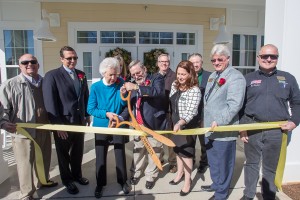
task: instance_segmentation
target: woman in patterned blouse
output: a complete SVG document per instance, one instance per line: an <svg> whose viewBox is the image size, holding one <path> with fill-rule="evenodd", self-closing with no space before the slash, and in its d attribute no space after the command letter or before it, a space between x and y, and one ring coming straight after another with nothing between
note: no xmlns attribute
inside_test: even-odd
<svg viewBox="0 0 300 200"><path fill-rule="evenodd" d="M171 88L170 97L171 104L172 110L172 120L174 125L173 130L175 132L185 129L198 128L200 125L195 117L198 112L198 108L200 101L201 97L201 93L198 84L198 79L192 63L189 61L181 61L178 65L176 71L176 79L173 83ZM176 153L177 161L177 166L178 170L175 179L169 182L172 185L177 185L184 177L184 185L180 193L181 196L185 196L189 194L191 187L191 174L193 167L193 156L195 152L195 136L189 135L176 135L176 133L172 137L172 139L176 145L174 148L174 152Z"/></svg>

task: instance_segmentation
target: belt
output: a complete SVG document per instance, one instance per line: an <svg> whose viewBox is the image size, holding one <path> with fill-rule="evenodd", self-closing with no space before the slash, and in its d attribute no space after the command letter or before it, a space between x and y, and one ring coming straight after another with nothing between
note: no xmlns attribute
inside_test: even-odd
<svg viewBox="0 0 300 200"><path fill-rule="evenodd" d="M249 115L246 114L246 116L254 121L259 122L265 122L261 120L260 120L253 116Z"/></svg>

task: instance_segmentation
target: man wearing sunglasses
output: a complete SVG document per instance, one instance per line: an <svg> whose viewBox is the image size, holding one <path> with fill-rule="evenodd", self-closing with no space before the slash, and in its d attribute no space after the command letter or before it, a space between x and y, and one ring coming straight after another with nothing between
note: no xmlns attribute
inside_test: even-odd
<svg viewBox="0 0 300 200"><path fill-rule="evenodd" d="M84 72L75 69L78 57L74 49L68 46L63 46L60 51L60 60L62 63L61 67L47 72L44 79L43 91L45 106L48 113L50 122L54 124L79 125L89 125L90 121L89 117L86 111L89 92L86 78ZM84 142L84 134L64 131L56 131L53 133L57 152L60 174L62 182L70 194L77 194L79 191L74 182L76 182L82 185L87 185L90 181L82 176L81 164L82 162Z"/></svg>
<svg viewBox="0 0 300 200"><path fill-rule="evenodd" d="M39 65L37 60L32 54L24 54L19 59L19 66L21 73L17 76L8 80L1 85L0 94L1 108L0 119L0 128L5 130L11 133L14 154L17 165L17 169L20 187L20 193L19 198L28 200L33 199L33 195L36 189L43 186L38 180L35 165L35 152L33 142L29 139L17 132L16 123L38 123L45 124L49 123L47 113L44 106L42 91L42 78L38 73ZM49 131L33 129L27 129L28 132L37 143L40 146L43 156L45 176L48 181L51 158L51 136ZM48 183L45 187L52 187L57 185L57 183L49 180Z"/></svg>
<svg viewBox="0 0 300 200"><path fill-rule="evenodd" d="M262 166L262 183L261 192L264 199L275 199L277 189L274 183L275 175L281 148L282 138L283 132L291 131L300 123L300 93L298 85L294 76L286 72L277 69L278 56L279 56L277 47L271 44L267 44L261 48L257 57L259 65L259 70L246 75L246 92L243 117L240 122L244 124L261 122L284 121L288 121L281 126L281 129L260 130L250 131L241 131L240 134L241 139L244 143L244 149L246 158L246 162L244 166L245 181L244 200L249 200L254 198L256 194L256 188L259 177L260 165ZM292 115L289 114L289 108L290 106Z"/></svg>

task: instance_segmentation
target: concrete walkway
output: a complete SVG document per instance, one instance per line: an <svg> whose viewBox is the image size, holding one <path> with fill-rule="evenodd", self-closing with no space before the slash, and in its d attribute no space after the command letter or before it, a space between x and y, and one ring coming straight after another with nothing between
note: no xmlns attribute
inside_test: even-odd
<svg viewBox="0 0 300 200"><path fill-rule="evenodd" d="M110 149L108 155L108 183L104 190L102 199L107 200L179 200L183 199L192 200L196 199L207 200L214 194L212 193L205 192L200 189L201 185L207 185L212 184L208 169L205 174L198 174L196 169L198 166L198 160L196 162L192 175L193 180L192 185L192 191L187 197L182 197L178 194L183 186L183 182L174 186L168 184L176 175L167 172L168 167L167 158L165 154L165 165L164 169L160 174L153 189L149 190L145 188L145 178L141 179L138 185L134 186L128 195L124 195L119 184L116 183L115 164L113 149ZM52 180L59 182L58 186L54 188L44 188L37 191L34 196L35 199L51 199L55 200L70 199L97 199L94 197L95 181L95 162L94 139L94 134L86 134L85 139L85 152L82 166L83 170L83 176L90 180L90 184L86 186L82 186L77 184L80 191L78 195L72 195L68 194L61 183L57 162L56 154L54 144L53 147L51 169L50 175ZM13 156L12 150L11 148L4 151L4 159L9 162L9 168L10 178L0 185L0 198L8 200L11 199L18 199L18 194L19 188L16 167ZM239 141L237 144L237 155L234 178L233 178L230 191L229 200L239 200L243 195L244 184L243 165L244 161L243 144ZM129 142L126 147L128 178L130 177L129 171L132 158L133 143ZM277 193L277 199L282 200L289 200L290 198L283 193ZM200 155L200 148L197 140L196 158L199 159ZM260 187L258 184L257 191L257 195L255 199L262 199L260 192Z"/></svg>

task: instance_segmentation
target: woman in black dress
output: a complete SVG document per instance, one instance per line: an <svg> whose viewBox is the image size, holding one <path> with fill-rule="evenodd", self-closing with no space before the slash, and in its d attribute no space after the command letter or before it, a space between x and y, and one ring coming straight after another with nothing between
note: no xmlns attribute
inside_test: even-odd
<svg viewBox="0 0 300 200"><path fill-rule="evenodd" d="M192 63L189 61L181 61L178 65L176 71L176 79L173 83L171 88L170 97L171 104L172 110L172 119L174 126L173 128L174 132L184 129L198 128L200 125L195 117L198 112L198 106L200 102L201 97L201 93L198 84L198 79ZM177 166L178 170L175 179L169 182L172 185L177 185L181 180L184 176L184 185L180 193L181 196L185 196L190 193L191 185L191 174L193 166L193 156L195 152L195 142L196 136L192 135L176 135L176 132L172 137L172 139L176 145L174 148L174 152L176 153L177 161Z"/></svg>

